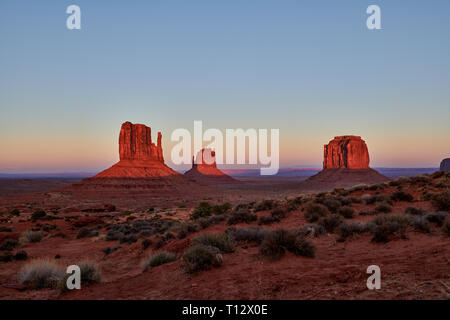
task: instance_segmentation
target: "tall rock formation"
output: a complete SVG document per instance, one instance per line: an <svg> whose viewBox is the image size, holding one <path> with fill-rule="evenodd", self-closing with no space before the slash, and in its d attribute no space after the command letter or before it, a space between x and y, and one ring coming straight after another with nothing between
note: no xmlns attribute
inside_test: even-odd
<svg viewBox="0 0 450 320"><path fill-rule="evenodd" d="M348 186L361 183L372 184L388 181L389 179L369 167L370 158L367 146L364 140L359 136L346 135L344 136L337 136L332 140L328 144L324 145L324 151L323 170L317 174L309 178L308 181L330 183L336 186Z"/></svg>
<svg viewBox="0 0 450 320"><path fill-rule="evenodd" d="M205 148L197 153L196 159L192 158L192 168L185 173L184 175L190 179L202 184L212 185L223 184L233 184L239 182L227 175L217 168L215 157L215 152L208 148Z"/></svg>
<svg viewBox="0 0 450 320"><path fill-rule="evenodd" d="M130 122L124 122L121 127L119 139L119 150L120 160L156 160L164 163L161 142L162 137L161 132L158 132L157 145L152 142L151 132L151 128L141 124L133 124Z"/></svg>
<svg viewBox="0 0 450 320"><path fill-rule="evenodd" d="M99 173L93 177L85 179L78 183L72 185L71 190L77 190L84 191L88 190L101 191L102 197L106 195L105 191L115 192L113 196L121 198L116 192L122 193L127 190L133 192L149 192L157 196L165 194L177 195L198 191L199 186L182 175L168 167L164 162L162 146L162 134L158 133L156 146L152 141L151 132L151 128L141 124L133 124L129 122L122 123L119 139L119 149L120 161L115 164L111 167Z"/></svg>
<svg viewBox="0 0 450 320"><path fill-rule="evenodd" d="M450 158L445 158L447 159L443 159L440 165L440 171L450 171Z"/></svg>
<svg viewBox="0 0 450 320"><path fill-rule="evenodd" d="M323 167L324 169L337 168L360 169L365 169L369 168L369 155L367 146L364 140L362 140L360 136L349 136L337 136L326 145L324 145L324 156Z"/></svg>

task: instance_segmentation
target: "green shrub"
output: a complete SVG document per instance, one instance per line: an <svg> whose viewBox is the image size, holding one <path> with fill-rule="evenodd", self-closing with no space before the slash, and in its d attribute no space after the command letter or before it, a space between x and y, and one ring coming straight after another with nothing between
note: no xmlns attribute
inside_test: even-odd
<svg viewBox="0 0 450 320"><path fill-rule="evenodd" d="M15 209L14 209L8 213L12 216L20 216L20 212L17 208Z"/></svg>
<svg viewBox="0 0 450 320"><path fill-rule="evenodd" d="M342 241L355 234L360 234L368 231L368 227L364 224L358 223L348 223L350 224L345 223L341 223L337 228L338 233L340 237L340 238L337 240Z"/></svg>
<svg viewBox="0 0 450 320"><path fill-rule="evenodd" d="M344 206L338 209L338 214L344 217L345 218L350 219L354 217L354 212L356 211L352 208L347 206Z"/></svg>
<svg viewBox="0 0 450 320"><path fill-rule="evenodd" d="M321 235L325 234L325 229L322 225L316 224L307 224L309 225L305 225L300 229L300 233L305 236L309 236L318 237Z"/></svg>
<svg viewBox="0 0 450 320"><path fill-rule="evenodd" d="M391 197L392 201L403 201L410 202L414 200L414 198L412 195L401 190L398 190L394 192Z"/></svg>
<svg viewBox="0 0 450 320"><path fill-rule="evenodd" d="M257 204L254 210L255 212L262 211L270 210L274 208L275 206L275 201L273 200L264 200Z"/></svg>
<svg viewBox="0 0 450 320"><path fill-rule="evenodd" d="M426 214L426 211L422 209L414 207L407 207L405 210L405 214L416 215L422 215Z"/></svg>
<svg viewBox="0 0 450 320"><path fill-rule="evenodd" d="M297 255L309 257L315 257L315 249L314 245L299 234L297 234L294 232L283 229L278 229L268 234L263 241L260 247L260 253L263 255L272 259L279 259L287 250Z"/></svg>
<svg viewBox="0 0 450 320"><path fill-rule="evenodd" d="M7 239L1 244L0 249L0 251L10 251L15 248L19 246L19 242L17 240L13 239Z"/></svg>
<svg viewBox="0 0 450 320"><path fill-rule="evenodd" d="M81 276L81 283L84 284L89 283L87 284L97 283L101 282L101 272L99 268L95 263L89 261L85 261L78 264L80 268Z"/></svg>
<svg viewBox="0 0 450 320"><path fill-rule="evenodd" d="M58 287L65 276L65 270L61 266L50 260L44 259L36 259L38 260L33 260L24 265L20 271L18 276L20 283L35 289L50 288L54 289Z"/></svg>
<svg viewBox="0 0 450 320"><path fill-rule="evenodd" d="M315 222L319 220L319 218L327 215L330 213L328 209L328 208L323 205L316 203L309 203L305 205L304 212L305 219L309 222Z"/></svg>
<svg viewBox="0 0 450 320"><path fill-rule="evenodd" d="M211 205L207 202L200 202L194 209L190 216L190 218L194 220L203 217L207 217L211 215L213 210Z"/></svg>
<svg viewBox="0 0 450 320"><path fill-rule="evenodd" d="M425 216L425 217L429 222L437 224L438 226L442 226L444 222L448 215L446 212L437 212L435 213L430 213Z"/></svg>
<svg viewBox="0 0 450 320"><path fill-rule="evenodd" d="M375 218L372 222L374 225L372 242L386 242L390 241L390 237L394 234L398 234L402 238L406 238L406 228L410 223L410 219L406 216L395 215L397 216L384 216Z"/></svg>
<svg viewBox="0 0 450 320"><path fill-rule="evenodd" d="M34 221L41 219L45 217L46 217L46 212L43 210L36 210L36 211L32 213L31 218Z"/></svg>
<svg viewBox="0 0 450 320"><path fill-rule="evenodd" d="M230 203L229 204L228 202L221 205L214 205L211 210L213 215L221 215L226 213L231 210L232 207Z"/></svg>
<svg viewBox="0 0 450 320"><path fill-rule="evenodd" d="M447 218L444 222L442 228L443 232L448 236L450 236L450 218Z"/></svg>
<svg viewBox="0 0 450 320"><path fill-rule="evenodd" d="M234 245L232 241L228 236L227 234L203 234L191 240L193 245L201 244L206 246L210 246L218 248L221 252L228 253L234 252Z"/></svg>
<svg viewBox="0 0 450 320"><path fill-rule="evenodd" d="M410 221L410 225L416 230L425 233L430 233L430 225L428 221L425 217L421 216L413 216Z"/></svg>
<svg viewBox="0 0 450 320"><path fill-rule="evenodd" d="M434 195L433 199L432 200L433 205L435 206L437 210L449 211L450 209L450 191L447 190L439 194Z"/></svg>
<svg viewBox="0 0 450 320"><path fill-rule="evenodd" d="M29 229L22 233L20 238L22 243L35 243L41 241L43 237L42 233L37 231L33 231L30 229Z"/></svg>
<svg viewBox="0 0 450 320"><path fill-rule="evenodd" d="M282 221L280 220L286 216L286 212L284 209L278 208L273 210L272 211L269 216L264 216L260 217L259 222L257 222L261 225L266 224L270 224L272 223Z"/></svg>
<svg viewBox="0 0 450 320"><path fill-rule="evenodd" d="M322 218L319 222L319 225L323 226L327 232L331 233L332 232L342 223L344 222L344 221L341 215L335 214L333 214Z"/></svg>
<svg viewBox="0 0 450 320"><path fill-rule="evenodd" d="M264 239L264 238L271 232L267 230L263 230L257 227L241 228L236 228L233 227L229 228L225 231L231 240L239 242L241 241L250 242L255 242L259 245Z"/></svg>
<svg viewBox="0 0 450 320"><path fill-rule="evenodd" d="M248 208L241 208L236 211L233 211L228 219L227 224L231 225L239 223L249 223L253 221L257 220L257 216L254 214L252 214Z"/></svg>
<svg viewBox="0 0 450 320"><path fill-rule="evenodd" d="M176 260L176 257L174 253L167 252L165 251L161 251L161 252L154 254L149 255L147 259L145 261L143 265L144 268L155 267L166 263L171 262Z"/></svg>
<svg viewBox="0 0 450 320"><path fill-rule="evenodd" d="M206 270L211 268L220 266L223 262L223 258L219 251L216 247L206 246L202 244L198 244L188 248L185 252L183 256L184 265L183 266L188 273L195 273L199 271Z"/></svg>
<svg viewBox="0 0 450 320"><path fill-rule="evenodd" d="M392 207L387 203L380 203L375 207L375 211L377 212L384 213L388 213L392 211Z"/></svg>
<svg viewBox="0 0 450 320"><path fill-rule="evenodd" d="M328 198L323 201L323 205L325 205L328 209L330 212L334 213L338 212L337 211L341 206L341 202L336 199L332 198Z"/></svg>

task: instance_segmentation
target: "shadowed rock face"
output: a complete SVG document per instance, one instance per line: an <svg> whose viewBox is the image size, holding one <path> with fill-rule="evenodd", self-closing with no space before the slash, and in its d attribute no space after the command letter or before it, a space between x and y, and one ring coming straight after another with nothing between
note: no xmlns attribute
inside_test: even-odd
<svg viewBox="0 0 450 320"><path fill-rule="evenodd" d="M141 124L133 124L130 122L124 122L121 127L119 139L119 150L120 160L155 160L164 162L161 144L162 135L158 131L157 146L152 142L151 133L151 128Z"/></svg>
<svg viewBox="0 0 450 320"><path fill-rule="evenodd" d="M363 140L358 136L337 136L326 145L324 145L324 156L323 169L330 169L345 168L350 169L365 169L369 168L369 155L367 146L364 140Z"/></svg>
<svg viewBox="0 0 450 320"><path fill-rule="evenodd" d="M443 171L450 171L450 158L445 158L447 159L443 159L440 165L440 170Z"/></svg>

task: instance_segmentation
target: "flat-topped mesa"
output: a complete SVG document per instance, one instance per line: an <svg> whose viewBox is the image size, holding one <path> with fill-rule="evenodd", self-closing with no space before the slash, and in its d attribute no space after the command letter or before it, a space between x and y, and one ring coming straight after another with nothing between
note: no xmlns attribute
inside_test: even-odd
<svg viewBox="0 0 450 320"><path fill-rule="evenodd" d="M119 150L120 160L155 160L164 162L161 142L162 136L160 132L158 132L157 145L152 142L151 133L151 128L141 124L133 124L130 122L124 122L121 127L119 139Z"/></svg>
<svg viewBox="0 0 450 320"><path fill-rule="evenodd" d="M450 158L445 158L447 159L443 159L440 165L440 171L450 171Z"/></svg>
<svg viewBox="0 0 450 320"><path fill-rule="evenodd" d="M326 145L324 145L324 154L323 169L341 168L354 169L364 169L369 168L369 162L370 160L367 146L364 140L362 140L360 136L345 135L347 136L337 136Z"/></svg>

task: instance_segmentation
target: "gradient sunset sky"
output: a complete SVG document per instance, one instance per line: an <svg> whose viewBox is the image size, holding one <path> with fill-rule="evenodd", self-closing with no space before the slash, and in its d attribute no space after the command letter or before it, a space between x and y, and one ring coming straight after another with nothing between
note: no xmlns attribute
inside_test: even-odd
<svg viewBox="0 0 450 320"><path fill-rule="evenodd" d="M372 167L438 167L440 161L450 155L450 0L423 1L337 0L294 1L236 0L144 0L100 1L96 0L46 1L1 0L0 6L0 172L35 172L96 171L108 167L118 160L118 137L121 123L128 121L150 125L156 140L156 131L162 131L165 157L170 160L170 133L177 128L193 129L193 120L202 120L205 128L280 128L280 160L282 166L322 167L323 145L337 135L352 134L361 136L368 144ZM382 9L382 30L371 31L366 28L366 7L377 3ZM72 4L80 5L82 13L82 29L71 31L66 28L66 7Z"/></svg>

